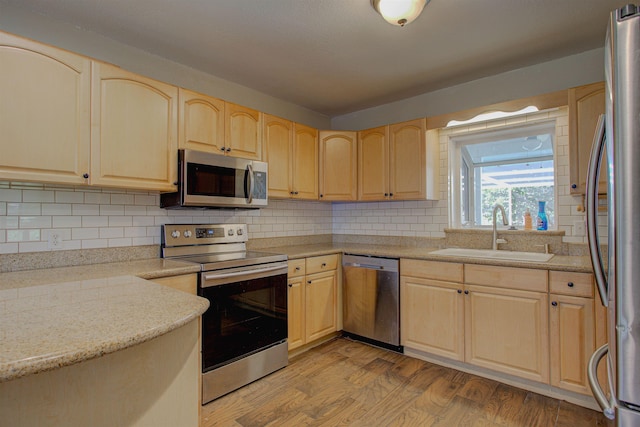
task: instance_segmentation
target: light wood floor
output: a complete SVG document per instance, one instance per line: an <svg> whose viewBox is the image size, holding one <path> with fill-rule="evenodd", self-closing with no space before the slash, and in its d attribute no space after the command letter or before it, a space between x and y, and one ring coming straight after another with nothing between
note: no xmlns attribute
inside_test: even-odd
<svg viewBox="0 0 640 427"><path fill-rule="evenodd" d="M368 426L520 426L524 427L545 426L579 427L584 426L610 426L600 413L493 381L345 339L338 338L293 358L287 367L204 406L202 410L201 427L222 426Z"/></svg>

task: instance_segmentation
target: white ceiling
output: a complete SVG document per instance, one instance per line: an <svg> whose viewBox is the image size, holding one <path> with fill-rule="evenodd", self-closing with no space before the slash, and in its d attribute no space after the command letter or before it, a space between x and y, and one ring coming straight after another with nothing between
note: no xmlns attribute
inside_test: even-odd
<svg viewBox="0 0 640 427"><path fill-rule="evenodd" d="M417 20L403 28L387 24L372 8L369 0L10 0L0 1L17 7L25 8L222 78L330 116L335 116L390 102L498 73L582 52L603 46L609 12L632 0L432 0Z"/></svg>

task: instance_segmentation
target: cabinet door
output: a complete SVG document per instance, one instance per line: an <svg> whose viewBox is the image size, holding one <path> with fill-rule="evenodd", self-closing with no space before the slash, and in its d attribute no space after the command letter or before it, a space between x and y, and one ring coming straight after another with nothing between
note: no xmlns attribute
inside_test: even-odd
<svg viewBox="0 0 640 427"><path fill-rule="evenodd" d="M464 357L464 298L462 294L462 284L402 276L401 281L401 335L402 345L452 359L462 361Z"/></svg>
<svg viewBox="0 0 640 427"><path fill-rule="evenodd" d="M90 111L90 59L0 32L0 152L0 179L81 184L88 182L82 176L89 171Z"/></svg>
<svg viewBox="0 0 640 427"><path fill-rule="evenodd" d="M230 103L225 103L225 129L226 151L228 155L249 159L261 160L261 143L262 139L261 132L261 116L259 111L245 107Z"/></svg>
<svg viewBox="0 0 640 427"><path fill-rule="evenodd" d="M318 200L318 133L317 129L295 123L294 128L293 153L292 163L293 185L294 198L310 200Z"/></svg>
<svg viewBox="0 0 640 427"><path fill-rule="evenodd" d="M320 199L330 201L355 201L357 197L357 147L356 132L344 131L345 132L329 131L319 131L320 169Z"/></svg>
<svg viewBox="0 0 640 427"><path fill-rule="evenodd" d="M337 274L335 270L306 276L305 296L306 320L306 343L327 335L337 330Z"/></svg>
<svg viewBox="0 0 640 427"><path fill-rule="evenodd" d="M598 117L605 112L605 92L604 83L602 82L569 89L569 154L570 190L572 194L584 194L586 187L586 177L590 153ZM601 173L598 192L602 194L606 193L606 174Z"/></svg>
<svg viewBox="0 0 640 427"><path fill-rule="evenodd" d="M551 385L579 393L591 395L586 373L590 356L595 351L593 299L589 298L573 297L555 294L551 294L550 321L550 381Z"/></svg>
<svg viewBox="0 0 640 427"><path fill-rule="evenodd" d="M175 191L174 183L177 178L177 106L178 88L173 86L125 71L110 65L94 62L92 76L92 121L91 144L91 184L112 187L168 191Z"/></svg>
<svg viewBox="0 0 640 427"><path fill-rule="evenodd" d="M547 293L541 293L480 286L466 286L465 290L469 292L465 297L465 362L539 382L549 382L549 359Z"/></svg>
<svg viewBox="0 0 640 427"><path fill-rule="evenodd" d="M280 198L289 198L293 196L292 185L292 166L291 149L293 142L293 122L273 116L264 114L263 147L263 160L268 163L268 185L269 197Z"/></svg>
<svg viewBox="0 0 640 427"><path fill-rule="evenodd" d="M426 119L420 119L412 121L389 125L390 191L394 200L413 200L426 199Z"/></svg>
<svg viewBox="0 0 640 427"><path fill-rule="evenodd" d="M388 136L389 126L384 126L358 132L358 200L366 201L387 200L389 197L389 140Z"/></svg>
<svg viewBox="0 0 640 427"><path fill-rule="evenodd" d="M288 279L288 310L287 314L288 318L288 351L292 350L305 344L305 292L304 277L297 277Z"/></svg>
<svg viewBox="0 0 640 427"><path fill-rule="evenodd" d="M224 105L224 101L184 89L180 88L179 93L179 148L190 149L207 152L219 153L224 152Z"/></svg>

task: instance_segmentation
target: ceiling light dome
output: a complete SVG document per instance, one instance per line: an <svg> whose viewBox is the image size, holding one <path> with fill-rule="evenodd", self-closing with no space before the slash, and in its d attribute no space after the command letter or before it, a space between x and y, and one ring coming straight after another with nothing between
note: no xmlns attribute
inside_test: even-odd
<svg viewBox="0 0 640 427"><path fill-rule="evenodd" d="M421 13L430 0L371 0L371 3L374 9L388 22L401 27L415 20Z"/></svg>

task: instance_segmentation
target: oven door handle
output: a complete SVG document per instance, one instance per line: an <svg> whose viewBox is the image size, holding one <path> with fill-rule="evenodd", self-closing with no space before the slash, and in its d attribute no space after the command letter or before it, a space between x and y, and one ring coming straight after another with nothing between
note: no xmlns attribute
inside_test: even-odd
<svg viewBox="0 0 640 427"><path fill-rule="evenodd" d="M261 273L269 272L288 268L282 265L277 265L279 266L274 266L251 270L246 270L227 273L216 273L206 274L203 276L205 280L211 280L228 278L242 276L252 274L250 275Z"/></svg>

